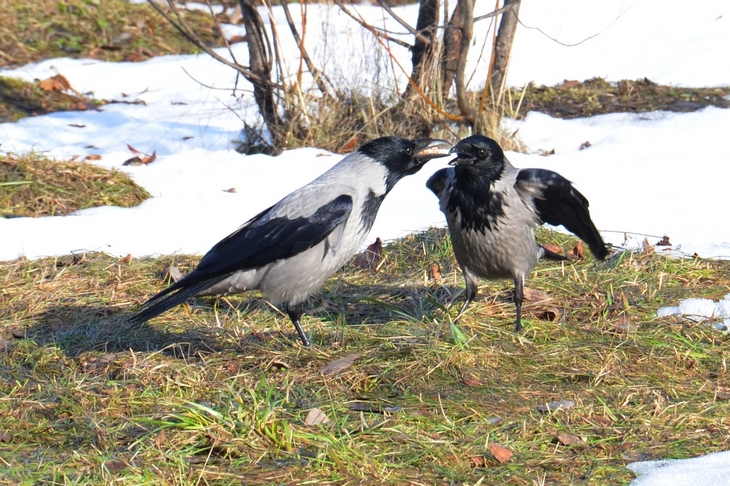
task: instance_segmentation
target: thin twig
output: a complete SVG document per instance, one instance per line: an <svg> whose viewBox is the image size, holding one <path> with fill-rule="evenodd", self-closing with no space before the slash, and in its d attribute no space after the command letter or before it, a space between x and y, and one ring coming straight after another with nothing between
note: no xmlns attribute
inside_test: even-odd
<svg viewBox="0 0 730 486"><path fill-rule="evenodd" d="M386 0L377 0L378 4L389 13L394 20L395 20L419 40L425 44L431 44L430 40L422 36L421 33L416 30L407 23L396 14Z"/></svg>
<svg viewBox="0 0 730 486"><path fill-rule="evenodd" d="M239 64L230 61L224 58L208 47L204 43L189 27L182 17L180 13L174 5L171 0L166 1L168 5L179 21L176 21L153 0L148 0L148 3L161 15L177 30L186 38L209 56L241 73L247 80L253 83L265 84L270 84L271 80L264 80L249 70Z"/></svg>
<svg viewBox="0 0 730 486"><path fill-rule="evenodd" d="M299 48L301 56L314 79L314 80L322 94L326 96L331 96L330 92L325 82L325 81L329 82L323 74L319 71L311 60L305 48L304 43L295 25L286 1L280 3L293 37Z"/></svg>
<svg viewBox="0 0 730 486"><path fill-rule="evenodd" d="M368 25L363 19L359 18L349 11L345 5L339 0L334 0L334 2L343 12L362 26L367 29L377 37L380 37L397 44L410 50L414 46L404 41L391 37L387 31Z"/></svg>

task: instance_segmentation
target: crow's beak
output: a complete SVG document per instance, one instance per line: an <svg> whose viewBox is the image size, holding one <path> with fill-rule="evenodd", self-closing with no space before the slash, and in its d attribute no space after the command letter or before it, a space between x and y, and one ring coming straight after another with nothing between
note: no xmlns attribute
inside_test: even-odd
<svg viewBox="0 0 730 486"><path fill-rule="evenodd" d="M446 150L452 147L450 143L444 140L423 138L416 140L415 156L424 163L434 158L444 157L449 155L450 151Z"/></svg>

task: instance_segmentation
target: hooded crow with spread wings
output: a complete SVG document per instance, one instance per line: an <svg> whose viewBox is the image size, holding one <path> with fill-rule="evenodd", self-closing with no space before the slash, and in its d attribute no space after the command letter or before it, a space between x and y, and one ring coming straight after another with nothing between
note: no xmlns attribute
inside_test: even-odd
<svg viewBox="0 0 730 486"><path fill-rule="evenodd" d="M493 279L512 279L515 285L514 300L516 307L516 332L521 330L521 310L525 279L541 257L557 260L566 260L562 256L548 250L536 243L534 229L541 224L562 225L585 242L596 257L602 260L606 258L608 251L589 214L587 199L572 186L571 182L555 172L541 169L517 169L506 159L500 146L493 140L481 135L474 135L462 140L449 151L458 155L450 164L456 167L438 170L427 182L427 187L439 198L441 211L445 214L455 256L461 268L466 284L466 300L457 317L461 316L476 295L478 278Z"/></svg>
<svg viewBox="0 0 730 486"><path fill-rule="evenodd" d="M130 321L134 323L142 323L184 302L195 295L222 295L260 289L264 298L277 305L281 303L293 323L303 344L309 348L310 343L301 326L304 301L322 287L326 279L347 262L361 247L372 226L383 199L401 178L414 174L430 159L448 155L446 149L451 145L443 140L427 139L409 140L395 136L377 139L363 145L355 152L347 156L320 177L293 192L271 207L258 214L233 233L216 244L202 259L195 270L177 282L152 297Z"/></svg>

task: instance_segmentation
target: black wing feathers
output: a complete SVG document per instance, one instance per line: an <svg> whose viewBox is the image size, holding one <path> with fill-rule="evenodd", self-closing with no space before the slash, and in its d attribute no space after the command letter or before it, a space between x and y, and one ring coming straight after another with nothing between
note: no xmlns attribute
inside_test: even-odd
<svg viewBox="0 0 730 486"><path fill-rule="evenodd" d="M608 254L605 244L590 217L588 200L572 186L571 182L555 172L542 169L522 169L518 174L516 183L528 186L537 186L541 188L542 197L536 194L533 200L538 214L542 221L555 226L561 225L587 243L592 253L602 261Z"/></svg>
<svg viewBox="0 0 730 486"><path fill-rule="evenodd" d="M196 269L182 279L155 295L145 304L147 308L132 317L131 322L143 322L179 304L214 285L237 271L254 269L278 260L288 258L312 248L322 241L339 225L346 221L351 212L353 203L351 195L342 195L322 206L310 216L291 219L283 217L273 218L263 223L257 224L272 208L267 209L253 218L238 230L216 244L203 258ZM170 293L174 293L163 300L159 300Z"/></svg>
<svg viewBox="0 0 730 486"><path fill-rule="evenodd" d="M426 184L427 188L431 190L436 196L440 198L445 188L445 184L447 176L448 170L449 169L443 168L434 173L428 180Z"/></svg>

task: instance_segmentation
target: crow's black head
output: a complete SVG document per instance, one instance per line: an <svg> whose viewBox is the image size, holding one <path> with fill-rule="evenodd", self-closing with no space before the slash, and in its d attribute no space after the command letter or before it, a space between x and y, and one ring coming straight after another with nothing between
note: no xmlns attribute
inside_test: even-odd
<svg viewBox="0 0 730 486"><path fill-rule="evenodd" d="M387 186L390 190L394 184L403 177L414 174L420 170L426 162L437 157L443 157L448 155L446 149L452 145L443 140L426 138L418 139L414 141L396 136L389 136L373 140L361 146L357 151L383 164L388 170Z"/></svg>
<svg viewBox="0 0 730 486"><path fill-rule="evenodd" d="M505 161L503 151L496 141L482 135L473 135L462 140L448 152L457 154L457 157L450 164L475 170L493 180L498 178L504 168Z"/></svg>

